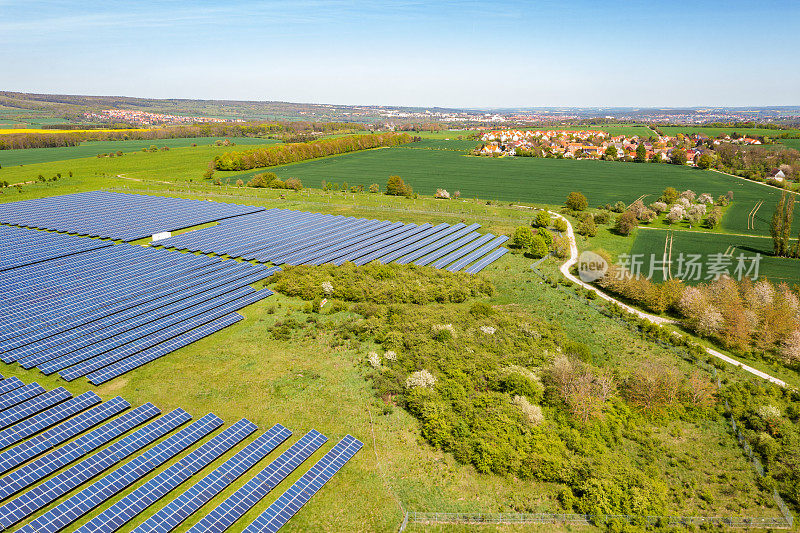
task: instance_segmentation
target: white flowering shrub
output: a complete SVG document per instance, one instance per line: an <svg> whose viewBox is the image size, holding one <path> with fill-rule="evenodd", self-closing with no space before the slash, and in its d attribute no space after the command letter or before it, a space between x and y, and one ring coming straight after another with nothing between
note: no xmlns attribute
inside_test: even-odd
<svg viewBox="0 0 800 533"><path fill-rule="evenodd" d="M368 361L370 365L374 368L379 368L381 365L381 359L378 353L373 351L374 352L369 352L368 357Z"/></svg>
<svg viewBox="0 0 800 533"><path fill-rule="evenodd" d="M771 420L775 420L781 417L781 413L779 408L773 405L767 404L759 406L756 410L756 414L761 418L766 421Z"/></svg>
<svg viewBox="0 0 800 533"><path fill-rule="evenodd" d="M766 280L760 280L755 283L753 287L753 295L758 305L765 306L772 303L775 295L775 291L771 283Z"/></svg>
<svg viewBox="0 0 800 533"><path fill-rule="evenodd" d="M800 362L800 329L796 329L783 341L781 352L782 354L789 363L796 363Z"/></svg>
<svg viewBox="0 0 800 533"><path fill-rule="evenodd" d="M329 296L333 293L334 289L332 283L329 281L325 281L321 283L321 287L324 293Z"/></svg>
<svg viewBox="0 0 800 533"><path fill-rule="evenodd" d="M512 401L512 403L520 409L527 422L535 426L540 424L543 422L544 418L541 407L535 404L531 404L524 396L515 395Z"/></svg>
<svg viewBox="0 0 800 533"><path fill-rule="evenodd" d="M443 189L437 189L436 193L435 194L435 198L446 199L450 199L450 194L447 190Z"/></svg>
<svg viewBox="0 0 800 533"><path fill-rule="evenodd" d="M422 387L429 388L433 386L436 382L435 378L428 370L424 369L413 373L408 376L405 383L406 387L410 389Z"/></svg>
<svg viewBox="0 0 800 533"><path fill-rule="evenodd" d="M496 328L489 326L480 326L480 328L479 328L481 332L487 335L492 335L496 332Z"/></svg>
<svg viewBox="0 0 800 533"><path fill-rule="evenodd" d="M677 205L679 205L685 209L689 209L691 205L691 204L690 200L684 197L680 197L676 202Z"/></svg>
<svg viewBox="0 0 800 533"><path fill-rule="evenodd" d="M711 204L715 203L713 198L710 194L706 193L702 193L697 199L697 202L703 204Z"/></svg>
<svg viewBox="0 0 800 533"><path fill-rule="evenodd" d="M657 213L662 213L667 211L668 209L668 205L664 202L658 201L651 204L651 208Z"/></svg>
<svg viewBox="0 0 800 533"><path fill-rule="evenodd" d="M384 357L389 361L395 361L397 360L397 356L396 352L392 350L389 350L385 352Z"/></svg>

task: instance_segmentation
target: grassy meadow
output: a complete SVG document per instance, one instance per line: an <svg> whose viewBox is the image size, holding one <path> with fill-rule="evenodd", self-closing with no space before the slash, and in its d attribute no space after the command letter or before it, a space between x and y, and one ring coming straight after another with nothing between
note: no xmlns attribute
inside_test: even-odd
<svg viewBox="0 0 800 533"><path fill-rule="evenodd" d="M790 137L796 137L800 136L800 129L788 129L748 128L726 127L685 126L663 126L659 128L665 135L674 136L679 133L688 134L702 133L710 137L717 137L720 135L736 133L741 135L758 136L766 136L775 139L781 135L788 133Z"/></svg>

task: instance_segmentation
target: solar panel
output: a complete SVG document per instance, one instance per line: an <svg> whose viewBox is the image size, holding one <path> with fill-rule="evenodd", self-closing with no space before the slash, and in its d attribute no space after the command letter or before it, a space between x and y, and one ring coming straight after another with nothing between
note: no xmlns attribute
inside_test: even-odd
<svg viewBox="0 0 800 533"><path fill-rule="evenodd" d="M487 266L501 257L507 253L509 249L503 248L499 248L481 259L472 265L466 268L464 271L471 274L475 274L481 271Z"/></svg>
<svg viewBox="0 0 800 533"><path fill-rule="evenodd" d="M0 410L3 410L46 392L46 390L36 382L28 384L6 393L0 396Z"/></svg>
<svg viewBox="0 0 800 533"><path fill-rule="evenodd" d="M11 377L0 380L0 394L4 394L11 391L21 387L25 384L16 377Z"/></svg>
<svg viewBox="0 0 800 533"><path fill-rule="evenodd" d="M76 531L83 533L107 533L115 531L127 523L134 517L192 476L204 468L257 430L257 426L248 420L242 419L193 451L176 463L149 480Z"/></svg>
<svg viewBox="0 0 800 533"><path fill-rule="evenodd" d="M221 533L227 529L263 498L327 441L327 438L316 430L312 430L295 443L265 468L198 522L188 531L192 533Z"/></svg>
<svg viewBox="0 0 800 533"><path fill-rule="evenodd" d="M102 401L95 393L90 391L61 403L7 429L0 431L0 449L4 449L64 420Z"/></svg>
<svg viewBox="0 0 800 533"><path fill-rule="evenodd" d="M328 452L297 481L244 530L245 533L277 532L332 477L351 458L363 447L363 443L348 434Z"/></svg>
<svg viewBox="0 0 800 533"><path fill-rule="evenodd" d="M62 387L41 394L0 412L0 429L10 426L43 410L53 406L72 397L72 395Z"/></svg>
<svg viewBox="0 0 800 533"><path fill-rule="evenodd" d="M0 525L7 528L23 519L68 493L77 487L167 434L192 418L183 409L176 409L132 434L127 436L12 500L0 507ZM75 456L71 459L62 455L60 461L70 462L86 453L80 448L74 448L70 451ZM19 530L32 533L40 529L29 524ZM29 483L23 477L19 482L25 488ZM10 473L6 478L12 477L23 469ZM140 415L150 418L153 414L145 412ZM49 458L44 456L37 463ZM66 447L62 447L54 452L57 453ZM107 433L99 436L103 439ZM148 408L156 408L148 404ZM94 443L89 441L90 447Z"/></svg>
<svg viewBox="0 0 800 533"><path fill-rule="evenodd" d="M26 465L0 479L0 500L13 495L106 444L157 415L161 412L153 404L147 403L105 424ZM100 407L92 410L94 416L83 419L80 423L91 427L115 414L99 411ZM8 456L9 463L16 459L15 467L29 459L22 453L17 456ZM128 402L120 398L121 402L112 400L107 403L113 402L111 409L127 406ZM72 475L76 476L94 463L95 459L73 471ZM132 439L127 441L129 445L138 443L138 440ZM69 475L64 479L72 479Z"/></svg>
<svg viewBox="0 0 800 533"><path fill-rule="evenodd" d="M233 483L237 479L291 436L291 431L277 423L271 428L211 473L175 499L135 529L133 533L167 533L173 530L190 516Z"/></svg>
<svg viewBox="0 0 800 533"><path fill-rule="evenodd" d="M20 528L18 532L35 533L56 533L123 490L127 487L222 425L223 421L215 415L209 414L200 419L141 454L51 509L31 522Z"/></svg>

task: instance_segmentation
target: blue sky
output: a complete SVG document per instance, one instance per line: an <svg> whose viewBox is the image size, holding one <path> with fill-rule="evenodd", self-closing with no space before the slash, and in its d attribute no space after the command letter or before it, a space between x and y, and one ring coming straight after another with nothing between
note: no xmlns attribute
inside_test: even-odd
<svg viewBox="0 0 800 533"><path fill-rule="evenodd" d="M121 95L146 97L275 100L299 102L464 107L561 106L701 106L800 105L800 50L795 33L800 21L800 2L790 1L623 2L611 1L436 1L229 1L225 2L149 1L126 2L0 1L0 89L53 93Z"/></svg>

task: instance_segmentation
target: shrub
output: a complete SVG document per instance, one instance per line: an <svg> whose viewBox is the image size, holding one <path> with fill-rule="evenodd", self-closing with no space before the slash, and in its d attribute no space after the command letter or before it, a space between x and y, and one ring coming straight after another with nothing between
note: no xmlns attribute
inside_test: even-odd
<svg viewBox="0 0 800 533"><path fill-rule="evenodd" d="M387 179L386 193L387 195L400 196L404 196L408 197L412 196L413 192L412 188L404 182L400 176L396 175L392 175Z"/></svg>
<svg viewBox="0 0 800 533"><path fill-rule="evenodd" d="M288 189L292 189L296 191L302 190L303 186L301 180L300 180L296 178L288 178L285 183L285 187Z"/></svg>
<svg viewBox="0 0 800 533"><path fill-rule="evenodd" d="M541 407L538 405L532 404L523 396L518 395L514 396L512 401L520 410L526 421L531 425L536 426L542 423L544 419Z"/></svg>
<svg viewBox="0 0 800 533"><path fill-rule="evenodd" d="M617 217L614 228L617 233L624 236L630 235L637 226L638 222L636 215L631 211L626 211Z"/></svg>
<svg viewBox="0 0 800 533"><path fill-rule="evenodd" d="M559 218L555 218L553 225L554 229L562 233L567 231L568 227L567 222L563 219Z"/></svg>
<svg viewBox="0 0 800 533"><path fill-rule="evenodd" d="M405 386L409 389L420 388L431 388L436 382L435 377L427 370L424 369L413 373L408 376L405 382Z"/></svg>
<svg viewBox="0 0 800 533"><path fill-rule="evenodd" d="M588 208L588 200L582 193L578 192L571 192L568 196L565 203L566 207L574 211L583 211Z"/></svg>
<svg viewBox="0 0 800 533"><path fill-rule="evenodd" d="M450 199L450 196L449 192L444 189L437 189L436 194L435 192L434 198L441 199Z"/></svg>
<svg viewBox="0 0 800 533"><path fill-rule="evenodd" d="M576 226L575 230L578 234L583 235L589 237L593 237L597 235L597 227L595 223L593 215L587 213L581 218Z"/></svg>
<svg viewBox="0 0 800 533"><path fill-rule="evenodd" d="M549 249L553 242L553 236L546 228L540 227L537 231L537 235L543 238Z"/></svg>
<svg viewBox="0 0 800 533"><path fill-rule="evenodd" d="M520 249L528 249L532 242L534 235L533 231L529 227L521 226L515 230L511 240L511 246Z"/></svg>
<svg viewBox="0 0 800 533"><path fill-rule="evenodd" d="M549 249L547 244L543 238L539 235L535 235L532 239L529 247L529 251L531 255L535 258L540 258L544 257L549 254Z"/></svg>
<svg viewBox="0 0 800 533"><path fill-rule="evenodd" d="M593 216L595 224L608 224L611 218L610 212L606 210L601 210Z"/></svg>
<svg viewBox="0 0 800 533"><path fill-rule="evenodd" d="M661 193L663 194L659 197L659 201L663 202L669 205L673 204L677 199L679 195L678 191L673 187L668 187Z"/></svg>
<svg viewBox="0 0 800 533"><path fill-rule="evenodd" d="M543 210L538 212L534 220L533 225L536 227L545 228L550 226L551 222L551 218L550 214L546 211Z"/></svg>
<svg viewBox="0 0 800 533"><path fill-rule="evenodd" d="M272 172L266 172L254 175L253 177L247 184L248 187L259 188L263 188L270 187L273 182L278 179L277 175Z"/></svg>

